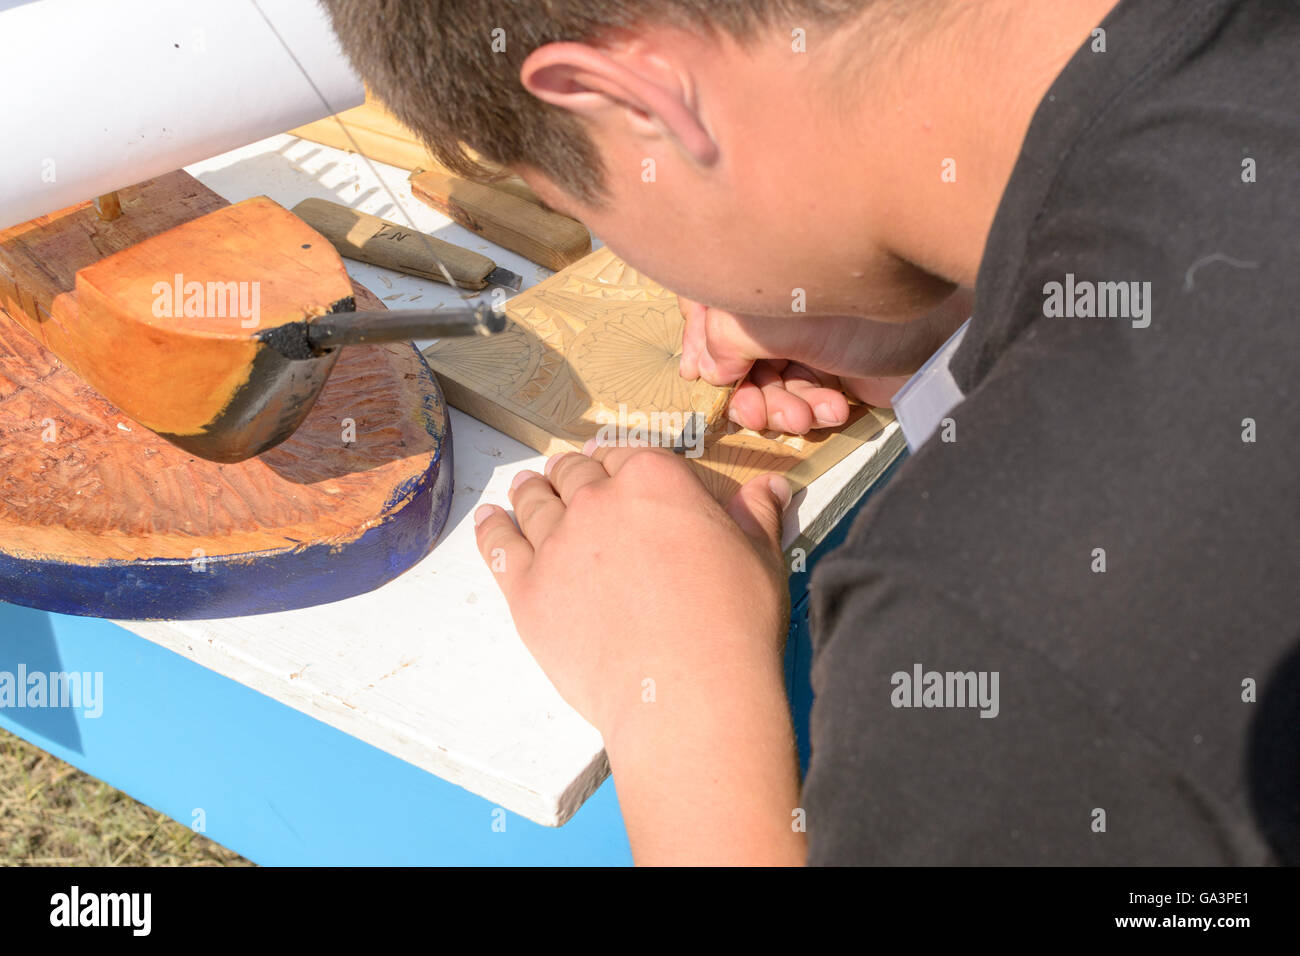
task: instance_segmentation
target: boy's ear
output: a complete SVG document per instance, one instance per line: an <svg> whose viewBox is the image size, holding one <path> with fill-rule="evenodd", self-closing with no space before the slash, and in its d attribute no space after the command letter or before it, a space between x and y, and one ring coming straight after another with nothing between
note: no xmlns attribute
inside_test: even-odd
<svg viewBox="0 0 1300 956"><path fill-rule="evenodd" d="M586 44L571 42L549 43L533 51L523 63L519 76L525 89L540 100L570 111L597 125L608 123L615 115L626 121L638 134L649 137L667 136L676 141L692 160L706 166L717 160L718 148L703 122L678 76L667 66L642 56L617 59Z"/></svg>

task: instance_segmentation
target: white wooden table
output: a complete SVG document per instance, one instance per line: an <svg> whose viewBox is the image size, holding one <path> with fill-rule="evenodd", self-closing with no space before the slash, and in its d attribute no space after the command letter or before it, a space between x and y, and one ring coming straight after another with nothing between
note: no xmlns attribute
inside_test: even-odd
<svg viewBox="0 0 1300 956"><path fill-rule="evenodd" d="M564 824L609 772L599 734L561 699L519 640L496 583L476 551L471 514L483 501L506 505L510 480L520 468L540 469L544 459L529 448L453 409L454 496L446 528L435 550L417 566L375 592L304 610L229 619L173 622L118 622L122 627L540 824ZM419 229L485 254L524 277L526 289L552 273L465 230L411 197L404 171L376 164L377 177L360 157L283 134L186 168L230 202L264 194L287 207L315 195L405 224L384 184ZM785 545L812 550L904 446L897 423L892 424L801 493L786 518ZM430 307L457 299L447 286L349 261L349 271L393 308Z"/></svg>

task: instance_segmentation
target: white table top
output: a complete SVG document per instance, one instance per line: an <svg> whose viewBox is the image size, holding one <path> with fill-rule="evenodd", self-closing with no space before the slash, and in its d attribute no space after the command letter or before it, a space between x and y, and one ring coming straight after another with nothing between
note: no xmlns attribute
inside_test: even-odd
<svg viewBox="0 0 1300 956"><path fill-rule="evenodd" d="M289 612L216 620L169 622L118 622L122 627L538 823L564 824L609 772L599 734L561 699L519 640L493 576L476 551L471 514L481 502L507 505L508 482L521 467L540 469L544 459L531 449L463 414L451 410L455 485L450 515L439 544L419 565L376 591L326 605ZM523 276L525 289L552 273L486 241L412 198L404 171L376 163L379 178L355 155L281 134L186 169L230 202L265 194L288 208L307 197L326 198L397 222L408 222L380 183L385 184L418 228L487 256ZM858 499L904 445L897 423L893 424L810 485L787 515L785 544L810 550ZM349 271L391 307L430 307L457 299L446 286L348 260Z"/></svg>

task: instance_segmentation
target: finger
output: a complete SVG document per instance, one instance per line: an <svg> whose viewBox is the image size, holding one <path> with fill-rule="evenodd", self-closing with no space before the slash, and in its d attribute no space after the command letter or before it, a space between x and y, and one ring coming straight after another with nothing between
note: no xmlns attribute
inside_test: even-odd
<svg viewBox="0 0 1300 956"><path fill-rule="evenodd" d="M766 427L792 434L802 434L812 428L837 426L844 423L848 416L848 401L838 389L823 387L814 371L796 363L759 361L750 372L749 381L761 389L764 405L761 412L754 407L755 398L747 398L741 410L748 420L764 419L767 425L745 427Z"/></svg>
<svg viewBox="0 0 1300 956"><path fill-rule="evenodd" d="M824 387L845 391L843 384L838 376L828 373L818 369L808 369L804 366L801 367L812 373L817 383Z"/></svg>
<svg viewBox="0 0 1300 956"><path fill-rule="evenodd" d="M696 357L699 377L710 384L722 387L734 384L745 378L752 365L752 360L737 358L717 359L706 343Z"/></svg>
<svg viewBox="0 0 1300 956"><path fill-rule="evenodd" d="M704 331L703 342L698 359L699 375L712 385L722 386L738 382L748 374L755 360L765 356L754 350L754 342L743 330L742 320L730 313L716 309L707 309L701 324Z"/></svg>
<svg viewBox="0 0 1300 956"><path fill-rule="evenodd" d="M546 474L563 503L567 506L572 503L573 497L580 488L609 478L609 474L601 464L585 454L570 452L553 456L547 461Z"/></svg>
<svg viewBox="0 0 1300 956"><path fill-rule="evenodd" d="M748 375L748 379L761 388L776 384L780 385L783 381L783 372L789 363L782 363L770 360L761 360L755 362Z"/></svg>
<svg viewBox="0 0 1300 956"><path fill-rule="evenodd" d="M752 341L742 332L740 322L734 315L717 310L709 310L704 319L705 338L704 351L699 361L701 377L712 384L721 386L737 382L748 374L756 358L766 357L752 350Z"/></svg>
<svg viewBox="0 0 1300 956"><path fill-rule="evenodd" d="M892 406L892 399L908 380L909 376L895 376L891 377L851 378L843 379L844 386L858 399L864 403L878 407L888 408Z"/></svg>
<svg viewBox="0 0 1300 956"><path fill-rule="evenodd" d="M742 427L758 431L766 430L768 426L765 399L761 389L751 381L747 380L738 385L729 401L728 412L729 419Z"/></svg>
<svg viewBox="0 0 1300 956"><path fill-rule="evenodd" d="M738 525L760 550L779 557L781 550L783 514L792 497L792 489L787 479L778 474L771 473L754 478L740 488L728 504L727 512Z"/></svg>
<svg viewBox="0 0 1300 956"><path fill-rule="evenodd" d="M565 507L548 480L536 472L525 470L516 475L509 493L518 526L529 543L535 548L540 545L564 516Z"/></svg>
<svg viewBox="0 0 1300 956"><path fill-rule="evenodd" d="M801 378L785 378L786 391L806 404L813 411L813 428L840 426L847 420L849 411L848 401L839 389L827 388Z"/></svg>
<svg viewBox="0 0 1300 956"><path fill-rule="evenodd" d="M479 552L496 578L508 601L516 583L531 565L534 552L533 548L521 533L505 510L495 505L483 505L475 513L475 533Z"/></svg>
<svg viewBox="0 0 1300 956"><path fill-rule="evenodd" d="M784 381L778 378L776 381L760 386L765 403L767 421L771 429L789 434L802 435L813 427L814 413L807 403L786 389Z"/></svg>
<svg viewBox="0 0 1300 956"><path fill-rule="evenodd" d="M699 358L705 348L704 306L678 295L679 308L682 312L685 322L683 337L682 354L679 363L679 374L687 380L696 380L699 376Z"/></svg>
<svg viewBox="0 0 1300 956"><path fill-rule="evenodd" d="M679 461L671 451L663 448L644 446L607 446L603 445L594 449L591 456L593 460L599 462L610 477L614 477L627 465L628 461L639 455L658 455L673 461Z"/></svg>
<svg viewBox="0 0 1300 956"><path fill-rule="evenodd" d="M743 427L758 431L762 431L777 427L768 421L768 403L763 389L772 385L779 385L782 381L781 372L789 363L782 361L760 360L755 362L744 382L737 386L729 405L729 418Z"/></svg>

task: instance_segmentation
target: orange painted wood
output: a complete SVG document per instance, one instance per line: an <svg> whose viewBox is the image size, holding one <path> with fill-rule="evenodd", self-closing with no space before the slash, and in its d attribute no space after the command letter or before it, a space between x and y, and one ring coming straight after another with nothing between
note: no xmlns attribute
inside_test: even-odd
<svg viewBox="0 0 1300 956"><path fill-rule="evenodd" d="M201 434L217 421L249 379L255 357L267 347L252 336L259 330L327 313L351 295L351 282L334 248L300 219L263 196L231 206L224 203L189 221L174 222L157 234L136 239L141 230L112 228L140 216L148 227L166 227L169 221L158 209L170 209L173 218L189 214L185 204L171 205L168 195L156 196L147 186L134 197L123 197L124 216L104 224L87 204L0 232L0 304L50 351L135 420L160 433L181 436Z"/></svg>

